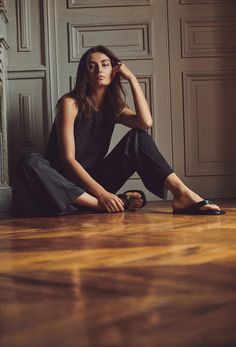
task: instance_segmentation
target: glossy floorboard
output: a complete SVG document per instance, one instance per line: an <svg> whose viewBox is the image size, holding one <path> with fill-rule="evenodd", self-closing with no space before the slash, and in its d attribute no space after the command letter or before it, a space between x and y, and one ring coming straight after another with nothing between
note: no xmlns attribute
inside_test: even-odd
<svg viewBox="0 0 236 347"><path fill-rule="evenodd" d="M0 347L53 347L76 346L99 347L103 346L166 347L219 347L236 346L236 201L223 202L227 214L222 216L180 216L172 215L169 203L149 203L141 212L118 214L88 214L51 218L0 219Z"/></svg>

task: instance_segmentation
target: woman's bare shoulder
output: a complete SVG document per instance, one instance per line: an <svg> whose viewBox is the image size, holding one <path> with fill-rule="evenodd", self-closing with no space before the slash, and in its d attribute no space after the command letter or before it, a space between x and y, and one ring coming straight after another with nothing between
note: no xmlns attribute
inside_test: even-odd
<svg viewBox="0 0 236 347"><path fill-rule="evenodd" d="M60 104L60 106L63 107L70 107L79 109L78 108L78 101L74 98L70 96L65 96L61 99Z"/></svg>
<svg viewBox="0 0 236 347"><path fill-rule="evenodd" d="M77 115L79 110L78 106L78 102L75 98L68 96L64 96L60 101L58 104L57 109L57 120L62 120L69 117L70 118L75 118Z"/></svg>

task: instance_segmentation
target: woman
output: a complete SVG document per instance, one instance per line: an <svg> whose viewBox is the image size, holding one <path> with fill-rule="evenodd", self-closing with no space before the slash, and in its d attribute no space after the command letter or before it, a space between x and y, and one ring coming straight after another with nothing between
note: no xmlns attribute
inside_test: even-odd
<svg viewBox="0 0 236 347"><path fill-rule="evenodd" d="M139 209L145 204L145 195L140 191L129 191L120 196L115 194L133 173L137 171L146 187L153 193L164 199L168 188L174 196L172 204L174 213L185 214L223 214L219 207L202 198L192 191L179 179L159 152L152 138L145 130L152 126L152 119L148 105L136 77L125 64L121 63L117 57L107 48L103 46L98 46L90 49L83 55L78 67L76 82L74 89L59 100L57 104L57 115L51 133L46 151L45 158L38 154L28 154L21 159L18 167L20 176L24 181L30 193L36 201L42 214L51 215L59 215L72 213L85 207L95 210L113 213ZM112 151L106 156L114 127L116 122L132 128ZM123 90L121 84L121 77L129 81L133 96L135 108L135 113L125 104Z"/></svg>

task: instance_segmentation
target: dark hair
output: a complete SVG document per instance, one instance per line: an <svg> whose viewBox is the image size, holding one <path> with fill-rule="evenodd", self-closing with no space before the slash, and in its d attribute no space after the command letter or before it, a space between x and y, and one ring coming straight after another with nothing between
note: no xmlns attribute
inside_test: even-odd
<svg viewBox="0 0 236 347"><path fill-rule="evenodd" d="M111 62L113 68L119 61L118 57L109 49L107 47L100 45L97 46L93 47L86 51L81 58L77 71L75 86L70 92L66 94L58 101L57 106L59 106L62 99L66 97L72 97L78 102L80 111L85 119L89 119L92 111L92 107L88 100L88 96L90 96L91 92L88 81L88 64L92 53L100 52L108 56ZM119 74L116 74L110 85L108 86L105 104L103 105L103 109L111 114L112 117L116 117L122 110L126 106L125 99L125 93L121 84L121 79Z"/></svg>

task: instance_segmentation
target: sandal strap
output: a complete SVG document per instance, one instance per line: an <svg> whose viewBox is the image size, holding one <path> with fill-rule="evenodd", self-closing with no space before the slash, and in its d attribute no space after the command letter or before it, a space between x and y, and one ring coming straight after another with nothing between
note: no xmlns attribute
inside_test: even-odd
<svg viewBox="0 0 236 347"><path fill-rule="evenodd" d="M206 199L203 200L199 202L194 204L195 205L190 206L191 210L192 209L198 210L200 207L210 204L212 205L213 204L210 200Z"/></svg>
<svg viewBox="0 0 236 347"><path fill-rule="evenodd" d="M125 210L128 209L129 206L132 200L133 199L124 193L123 194L119 194L117 195L124 203L124 208Z"/></svg>

